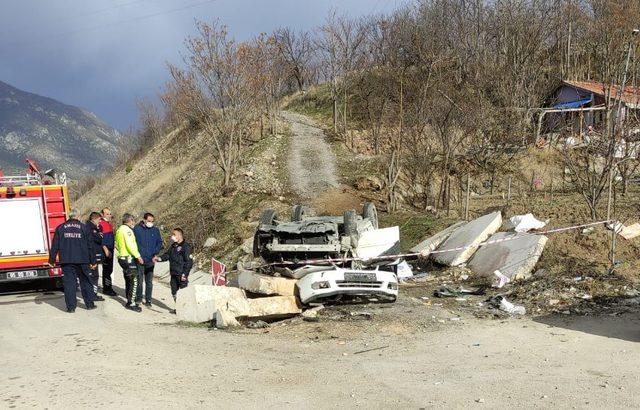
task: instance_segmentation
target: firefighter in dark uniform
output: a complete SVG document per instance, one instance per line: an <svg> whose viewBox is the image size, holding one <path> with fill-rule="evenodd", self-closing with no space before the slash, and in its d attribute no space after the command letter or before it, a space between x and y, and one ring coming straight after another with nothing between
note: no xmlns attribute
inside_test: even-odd
<svg viewBox="0 0 640 410"><path fill-rule="evenodd" d="M87 310L95 309L95 296L90 276L90 268L96 268L95 254L90 251L92 236L90 229L77 219L77 210L71 210L67 221L56 228L49 256L49 264L53 266L57 258L62 268L64 292L67 312L74 313L77 305L76 294L76 288L79 280L82 296Z"/></svg>
<svg viewBox="0 0 640 410"><path fill-rule="evenodd" d="M178 290L187 287L189 274L193 265L193 258L191 254L192 245L184 240L184 234L182 228L175 228L172 232L171 240L172 244L169 248L163 255L155 257L153 261L160 262L169 261L170 265L170 285L173 298L175 303ZM175 309L170 312L175 314Z"/></svg>
<svg viewBox="0 0 640 410"><path fill-rule="evenodd" d="M91 233L90 252L95 255L95 260L96 264L94 269L90 269L92 284L96 297L96 301L103 301L104 299L102 296L98 295L98 290L99 272L98 265L102 264L104 257L104 252L102 246L103 240L103 236L100 230L101 213L96 212L92 212L89 217L89 219L86 224L89 229L90 227Z"/></svg>

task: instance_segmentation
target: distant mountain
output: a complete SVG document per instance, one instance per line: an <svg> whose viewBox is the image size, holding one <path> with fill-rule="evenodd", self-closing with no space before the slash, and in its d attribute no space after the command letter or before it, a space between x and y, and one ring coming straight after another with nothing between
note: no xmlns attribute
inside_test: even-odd
<svg viewBox="0 0 640 410"><path fill-rule="evenodd" d="M117 147L122 137L117 131L106 124L93 114L76 107L64 104L53 99L26 92L18 89L0 81L0 168L4 168L5 174L26 170L25 157L35 160L41 168L54 168L76 178L91 173L101 171L112 165L117 155Z"/></svg>

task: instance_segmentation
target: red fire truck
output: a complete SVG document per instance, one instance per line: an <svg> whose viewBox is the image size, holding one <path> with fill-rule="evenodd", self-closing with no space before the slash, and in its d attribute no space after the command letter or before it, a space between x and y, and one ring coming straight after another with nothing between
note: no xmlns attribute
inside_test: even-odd
<svg viewBox="0 0 640 410"><path fill-rule="evenodd" d="M14 176L6 176L0 169L0 291L8 282L29 282L34 288L45 289L60 289L62 272L59 266L50 267L48 263L50 247L56 227L66 221L70 208L69 197L65 174L57 175L53 169L42 173L33 161L27 160L28 169L26 175Z"/></svg>

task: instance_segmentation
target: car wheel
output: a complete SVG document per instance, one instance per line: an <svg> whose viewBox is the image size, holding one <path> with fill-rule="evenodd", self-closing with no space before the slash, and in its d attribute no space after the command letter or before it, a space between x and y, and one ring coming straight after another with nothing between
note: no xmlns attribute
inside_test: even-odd
<svg viewBox="0 0 640 410"><path fill-rule="evenodd" d="M307 208L305 206L301 205L295 205L293 208L292 214L291 221L296 222L302 221L304 218L307 212Z"/></svg>
<svg viewBox="0 0 640 410"><path fill-rule="evenodd" d="M275 225L276 221L278 217L277 213L278 212L273 209L266 209L262 214L260 220L260 224L263 225Z"/></svg>
<svg viewBox="0 0 640 410"><path fill-rule="evenodd" d="M348 210L344 212L343 217L344 234L347 236L356 237L357 233L357 215L355 210Z"/></svg>
<svg viewBox="0 0 640 410"><path fill-rule="evenodd" d="M363 207L363 218L365 219L369 219L374 229L378 229L379 227L377 210L374 204L370 202L366 202Z"/></svg>
<svg viewBox="0 0 640 410"><path fill-rule="evenodd" d="M261 250L260 241L260 236L258 232L256 232L254 236L253 244L252 248L253 252L253 256L257 258L261 256L260 254Z"/></svg>

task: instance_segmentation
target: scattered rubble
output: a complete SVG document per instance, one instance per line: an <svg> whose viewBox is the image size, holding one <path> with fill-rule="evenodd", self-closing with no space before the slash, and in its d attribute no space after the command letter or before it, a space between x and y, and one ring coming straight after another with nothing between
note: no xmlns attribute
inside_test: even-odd
<svg viewBox="0 0 640 410"><path fill-rule="evenodd" d="M526 310L523 306L515 305L507 300L504 296L499 295L491 298L490 297L489 304L501 310L513 315L522 315L526 314Z"/></svg>
<svg viewBox="0 0 640 410"><path fill-rule="evenodd" d="M526 214L512 216L505 224L505 228L508 230L512 230L519 233L530 232L530 231L539 230L543 228L547 225L548 221L543 222L537 219L530 213Z"/></svg>

